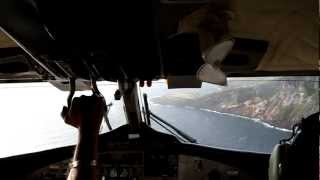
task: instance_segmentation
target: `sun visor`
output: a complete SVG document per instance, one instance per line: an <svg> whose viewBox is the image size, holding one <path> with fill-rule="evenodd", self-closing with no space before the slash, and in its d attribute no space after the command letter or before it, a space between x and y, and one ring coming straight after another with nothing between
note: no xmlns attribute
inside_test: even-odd
<svg viewBox="0 0 320 180"><path fill-rule="evenodd" d="M202 82L195 76L169 76L168 75L167 80L168 89L183 88L201 88L202 84Z"/></svg>
<svg viewBox="0 0 320 180"><path fill-rule="evenodd" d="M203 54L203 58L205 62L212 65L219 64L224 60L230 51L231 51L234 44L234 40L230 39L231 40L226 40L219 43L218 44L211 47L206 50Z"/></svg>
<svg viewBox="0 0 320 180"><path fill-rule="evenodd" d="M198 79L202 80L201 81L215 84L220 85L226 85L227 83L227 78L225 74L220 68L213 66L210 64L203 64L205 65L201 66L197 74Z"/></svg>
<svg viewBox="0 0 320 180"><path fill-rule="evenodd" d="M62 91L70 91L70 86L69 81L50 80L48 82L52 85L58 89ZM91 90L91 86L90 81L81 80L77 80L76 83L76 85L75 90L78 91L82 91Z"/></svg>
<svg viewBox="0 0 320 180"><path fill-rule="evenodd" d="M228 39L210 47L205 51L202 54L201 66L195 66L194 61L191 61L197 58L200 59L196 55L192 56L191 51L182 51L185 53L178 53L175 50L175 56L171 55L171 56L176 58L171 59L170 63L166 63L171 65L176 64L174 69L187 69L188 66L193 67L198 67L196 73L191 73L193 71L188 71L190 74L174 74L170 73L167 77L168 83L168 89L175 88L201 88L201 82L206 82L215 84L220 85L227 85L227 77L225 73L219 68L221 63L229 53L231 51L234 44L234 40ZM177 47L183 47L179 36L180 46ZM183 39L185 40L187 34L184 34ZM193 56L195 58L188 59ZM190 44L188 43L182 43L185 44ZM194 54L199 54L198 52ZM177 71L171 71L176 72Z"/></svg>
<svg viewBox="0 0 320 180"><path fill-rule="evenodd" d="M198 79L204 82L206 82L221 85L226 85L227 83L227 77L225 73L220 69L220 65L221 63L226 57L232 49L232 48L234 44L234 40L230 39L231 40L226 40L219 43L218 44L211 47L203 53L203 58L205 62L205 64L200 67L197 73L197 75Z"/></svg>

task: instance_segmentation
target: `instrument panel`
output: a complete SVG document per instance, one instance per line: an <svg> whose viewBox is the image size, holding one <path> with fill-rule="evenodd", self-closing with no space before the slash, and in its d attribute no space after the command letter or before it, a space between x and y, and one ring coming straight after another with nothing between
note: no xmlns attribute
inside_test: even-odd
<svg viewBox="0 0 320 180"><path fill-rule="evenodd" d="M131 151L119 151L117 152L112 152L100 154L100 179L105 180L130 180L153 179L158 179L162 177L168 180L173 180L177 179L178 165L178 156L175 154L156 152Z"/></svg>
<svg viewBox="0 0 320 180"><path fill-rule="evenodd" d="M231 167L214 161L203 159L203 158L185 155L180 155L157 152L159 153L128 152L119 152L115 153L107 153L101 155L101 161L109 162L100 166L100 179L103 180L193 180L197 179L202 180L238 180L242 179L251 180L250 176L236 168Z"/></svg>
<svg viewBox="0 0 320 180"><path fill-rule="evenodd" d="M114 152L101 153L99 156L99 164L98 179L101 180L196 180L194 179L203 180L255 180L244 172L238 169L215 161L209 160L199 157L186 155L162 152L125 151L116 151ZM68 172L68 163L71 160L67 160L54 164L40 170L33 175L32 180L59 180L66 179Z"/></svg>
<svg viewBox="0 0 320 180"><path fill-rule="evenodd" d="M103 137L99 142L108 142L99 144L98 171L98 179L101 180L261 180L261 177L265 177L265 166L268 162L268 158L263 155L257 154L238 152L212 148L194 144L189 144L181 143L171 136L154 131L148 128L141 132L137 138L129 138L127 129L123 128L122 129L112 132ZM69 169L68 165L71 161L70 159L49 166L38 171L33 174L31 180L55 180L66 179ZM258 172L261 168L263 172ZM259 164L262 166L255 166Z"/></svg>

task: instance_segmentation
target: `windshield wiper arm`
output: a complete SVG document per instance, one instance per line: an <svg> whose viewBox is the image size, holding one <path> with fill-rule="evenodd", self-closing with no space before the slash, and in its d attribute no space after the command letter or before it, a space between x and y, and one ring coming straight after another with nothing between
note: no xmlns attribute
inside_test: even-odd
<svg viewBox="0 0 320 180"><path fill-rule="evenodd" d="M152 117L149 118L153 120L153 122L154 122L160 126L174 136L178 139L183 142L184 142L188 141L184 139L174 132L172 131L174 130L169 130L171 129L167 127L163 124L154 118Z"/></svg>
<svg viewBox="0 0 320 180"><path fill-rule="evenodd" d="M144 104L144 108L142 112L145 114L146 122L147 126L151 126L150 120L152 119L155 122L166 130L170 133L175 136L179 139L181 140L181 137L186 140L192 143L197 143L197 140L181 130L180 130L173 125L156 115L150 111L148 101L147 94L144 93L143 96ZM171 129L177 133L175 133L163 126L165 125Z"/></svg>

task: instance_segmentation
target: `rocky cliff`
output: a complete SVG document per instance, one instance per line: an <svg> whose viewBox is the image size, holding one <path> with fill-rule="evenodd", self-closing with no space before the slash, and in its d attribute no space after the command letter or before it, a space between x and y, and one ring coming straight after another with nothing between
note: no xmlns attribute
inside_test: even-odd
<svg viewBox="0 0 320 180"><path fill-rule="evenodd" d="M270 124L278 127L290 129L292 125L299 121L302 118L319 111L319 84L317 77L303 77L297 78L294 77L283 80L277 78L270 81L264 81L248 82L244 81L240 82L236 82L239 86L231 86L222 90L201 96L202 95L189 93L182 96L178 94L173 94L152 99L153 102L163 104L181 106L191 106L197 108L239 115L259 119Z"/></svg>

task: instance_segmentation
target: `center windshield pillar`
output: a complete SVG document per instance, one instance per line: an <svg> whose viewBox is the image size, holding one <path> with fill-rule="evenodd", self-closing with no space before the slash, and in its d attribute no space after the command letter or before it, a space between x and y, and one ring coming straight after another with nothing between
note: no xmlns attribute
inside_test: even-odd
<svg viewBox="0 0 320 180"><path fill-rule="evenodd" d="M132 131L139 129L140 125L142 122L142 117L140 109L139 99L137 85L135 81L120 81L118 82L119 86L119 89L123 98L124 108L124 109L126 116L127 122L129 125Z"/></svg>

